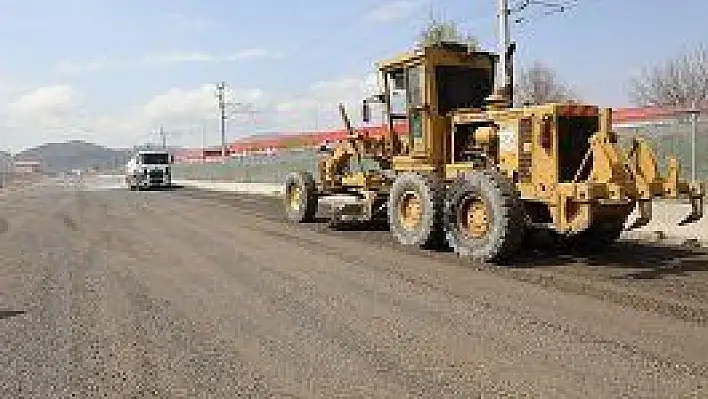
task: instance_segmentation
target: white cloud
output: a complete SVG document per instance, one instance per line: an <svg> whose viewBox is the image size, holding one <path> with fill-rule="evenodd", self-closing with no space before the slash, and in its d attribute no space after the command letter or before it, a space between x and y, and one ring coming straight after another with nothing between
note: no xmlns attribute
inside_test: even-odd
<svg viewBox="0 0 708 399"><path fill-rule="evenodd" d="M0 128L4 137L3 144L13 151L29 146L49 142L62 141L72 139L91 139L95 138L86 127L89 121L89 117L83 106L83 96L76 89L69 85L54 85L34 89L19 96L0 109Z"/></svg>
<svg viewBox="0 0 708 399"><path fill-rule="evenodd" d="M312 84L308 91L301 96L293 98L285 98L277 103L275 107L277 114L276 118L278 130L295 131L342 128L343 124L338 108L339 102L344 105L351 120L356 125L360 117L361 100L366 97L379 91L377 74L370 74L363 77L349 77L335 80L321 81Z"/></svg>
<svg viewBox="0 0 708 399"><path fill-rule="evenodd" d="M9 103L6 107L6 111L13 121L25 122L42 123L44 118L50 118L55 120L67 117L76 111L81 102L81 96L72 86L66 85L56 85L37 89L21 96L16 100Z"/></svg>
<svg viewBox="0 0 708 399"><path fill-rule="evenodd" d="M173 88L166 92L157 95L140 108L143 117L148 121L157 122L161 120L182 121L190 121L216 117L218 114L216 92L215 86L207 84L201 87L191 89ZM257 89L237 89L227 88L225 92L225 99L227 104L246 103L253 103L259 101L263 95L262 91Z"/></svg>
<svg viewBox="0 0 708 399"><path fill-rule="evenodd" d="M81 139L113 147L127 147L148 142L158 142L157 129L162 125L169 134L170 142L175 145L198 146L202 144L202 127L206 125L208 144L216 144L220 141L218 111L215 84L207 84L197 87L176 87L157 94L131 107L111 113L90 112L80 92L68 85L57 85L35 89L19 96L0 109L0 128L13 151L47 142ZM229 105L228 138L230 142L239 137L256 133L306 131L317 129L342 128L342 123L337 106L341 101L346 107L353 122L358 122L361 99L376 90L376 75L352 77L314 83L301 94L267 93L257 88L227 88L226 100ZM255 113L241 112L238 104L248 104Z"/></svg>
<svg viewBox="0 0 708 399"><path fill-rule="evenodd" d="M188 63L206 63L229 62L243 60L250 60L269 57L271 54L266 50L259 48L252 48L225 54L213 54L202 52L182 52L165 54L149 55L141 58L130 60L112 60L106 58L84 62L68 61L62 61L56 66L57 70L63 73L73 74L84 72L93 72L111 69L133 69L157 67Z"/></svg>
<svg viewBox="0 0 708 399"><path fill-rule="evenodd" d="M375 7L365 16L365 19L370 22L388 22L401 19L404 19L410 16L416 11L420 9L425 3L423 0L393 0Z"/></svg>

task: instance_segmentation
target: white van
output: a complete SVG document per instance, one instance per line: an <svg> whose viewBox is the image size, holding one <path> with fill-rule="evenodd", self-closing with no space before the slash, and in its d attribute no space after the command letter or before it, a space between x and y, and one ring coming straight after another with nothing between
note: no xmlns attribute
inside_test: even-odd
<svg viewBox="0 0 708 399"><path fill-rule="evenodd" d="M171 166L173 162L173 157L168 151L152 150L145 150L135 153L126 166L126 182L131 190L139 190L143 188L167 188L171 187Z"/></svg>

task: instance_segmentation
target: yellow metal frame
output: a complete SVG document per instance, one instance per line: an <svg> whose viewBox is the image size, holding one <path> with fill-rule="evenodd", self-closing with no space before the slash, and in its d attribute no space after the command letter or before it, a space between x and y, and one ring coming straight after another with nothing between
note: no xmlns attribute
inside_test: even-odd
<svg viewBox="0 0 708 399"><path fill-rule="evenodd" d="M374 150L390 160L390 168L393 173L410 172L436 174L450 184L459 174L480 167L473 163L456 161L453 153L456 145L454 131L460 125L486 125L473 132L475 139L487 147L495 165L508 177L514 181L522 199L547 206L552 228L560 232L579 232L589 227L598 216L611 216L624 220L639 203L641 216L635 227L647 223L651 216L650 201L655 198L689 198L693 205L693 213L687 220L701 218L705 188L701 185L680 180L678 161L672 157L665 177L660 174L655 155L648 142L636 138L630 151L625 154L618 144L612 128L612 110L589 104L569 103L554 103L516 108L490 107L486 109L458 109L441 116L438 111L436 80L433 71L437 65L452 65L485 68L492 72L498 58L495 54L463 51L447 48L430 47L410 52L378 64L379 72L385 77L388 72L414 66L422 66L419 85L422 95L422 107L407 110L409 121L414 112L422 113L423 137L419 142L410 137L408 153L399 153L400 145L389 123L388 150L383 143L355 136L345 115L345 123L352 132L351 139L320 164L323 190L351 189L363 192L385 191L390 181L379 173L351 173L341 176L336 173L350 158ZM560 182L559 161L561 157L555 121L559 115L575 115L597 116L599 127L589 142L589 150L580 166L589 168L588 178L580 182L580 169L572 182ZM389 86L385 85L384 98L389 98ZM389 114L391 104L386 103Z"/></svg>

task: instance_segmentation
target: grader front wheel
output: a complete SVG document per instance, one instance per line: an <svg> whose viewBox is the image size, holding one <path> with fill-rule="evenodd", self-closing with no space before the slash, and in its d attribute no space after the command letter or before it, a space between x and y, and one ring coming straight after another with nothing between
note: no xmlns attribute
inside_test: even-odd
<svg viewBox="0 0 708 399"><path fill-rule="evenodd" d="M313 221L317 211L318 201L315 182L313 176L307 172L293 172L287 176L285 184L285 194L284 198L286 213L288 220L298 223Z"/></svg>
<svg viewBox="0 0 708 399"><path fill-rule="evenodd" d="M445 211L446 233L449 244L458 255L482 262L497 262L509 260L520 247L524 229L524 211L513 184L504 176L494 171L476 171L468 174L454 183L449 191Z"/></svg>
<svg viewBox="0 0 708 399"><path fill-rule="evenodd" d="M443 238L442 223L443 187L435 176L426 176L416 173L405 173L397 178L393 184L389 194L388 211L389 225L391 230L398 242L404 245L427 247L437 246Z"/></svg>

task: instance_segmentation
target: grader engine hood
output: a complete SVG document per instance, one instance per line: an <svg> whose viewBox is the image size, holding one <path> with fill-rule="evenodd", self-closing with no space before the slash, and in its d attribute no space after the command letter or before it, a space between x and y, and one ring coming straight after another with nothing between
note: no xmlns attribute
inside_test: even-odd
<svg viewBox="0 0 708 399"><path fill-rule="evenodd" d="M486 152L493 157L500 170L516 182L524 198L543 202L551 206L551 216L556 229L563 232L572 232L584 230L596 219L612 214L629 214L636 205L641 216L628 228L632 229L644 226L652 219L652 199L689 200L693 211L679 223L683 225L700 220L704 215L704 202L705 188L701 183L681 180L679 161L669 157L666 171L660 171L656 155L648 142L640 138L634 138L627 149L622 147L616 134L612 129L612 110L580 104L548 104L523 108L482 111L478 110L458 110L453 114L454 132L451 146L457 148L466 131L473 131L472 138L473 146Z"/></svg>

